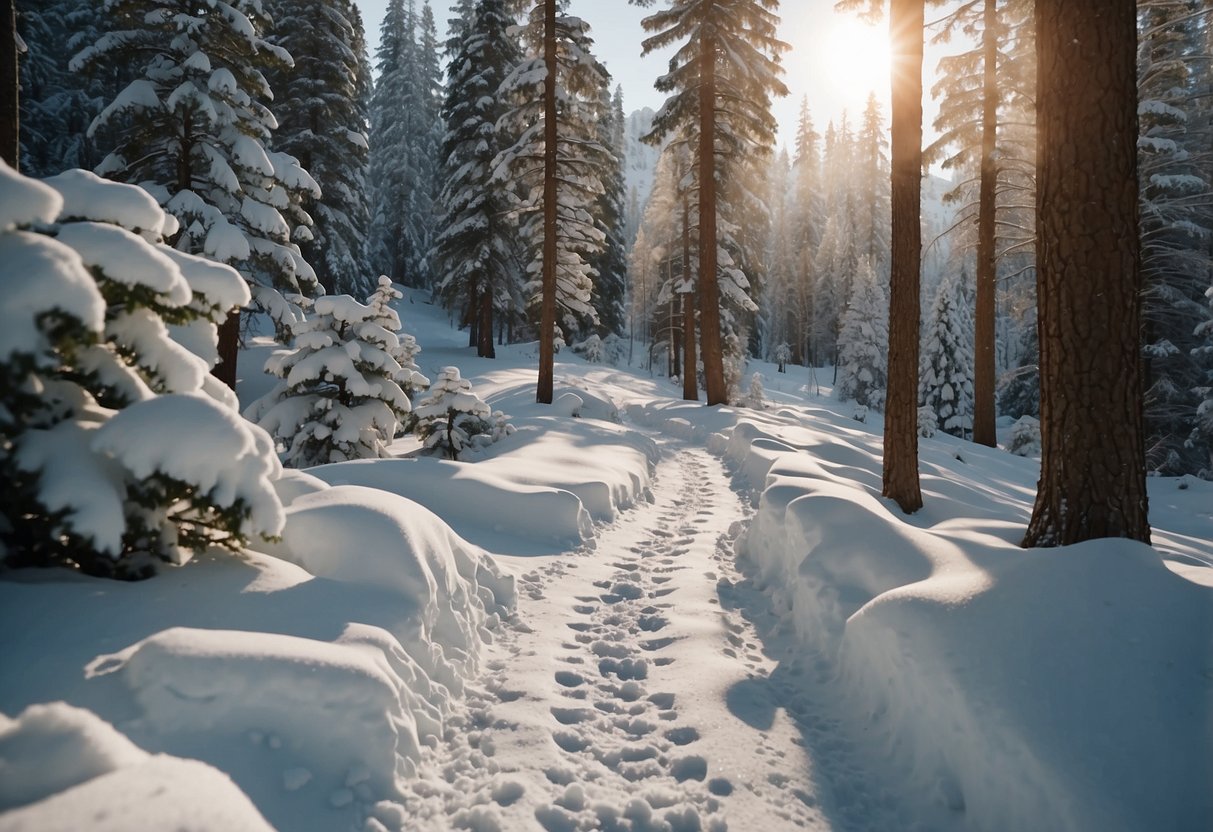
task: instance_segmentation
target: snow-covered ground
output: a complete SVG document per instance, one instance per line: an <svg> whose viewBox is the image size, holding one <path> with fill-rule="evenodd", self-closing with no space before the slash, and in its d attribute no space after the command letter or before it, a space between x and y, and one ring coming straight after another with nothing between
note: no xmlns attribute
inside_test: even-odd
<svg viewBox="0 0 1213 832"><path fill-rule="evenodd" d="M282 541L239 559L214 553L135 585L85 578L57 570L0 575L0 623L7 638L0 673L0 830L292 830L597 829L660 830L1209 830L1213 819L1213 484L1191 479L1150 481L1155 547L1105 540L1059 550L1025 551L1016 547L1030 511L1038 463L943 436L921 442L925 510L908 519L880 497L880 422L829 398L829 373L753 365L764 376L765 408L707 408L677 401L681 387L639 371L587 364L564 350L557 358L557 406L533 404L535 345L501 348L498 360L477 360L444 314L411 291L398 307L427 376L454 365L518 431L465 461L404 458L332 465L289 474L277 484L288 517ZM260 371L268 347L255 345L243 355L241 401L252 401L272 384Z"/></svg>

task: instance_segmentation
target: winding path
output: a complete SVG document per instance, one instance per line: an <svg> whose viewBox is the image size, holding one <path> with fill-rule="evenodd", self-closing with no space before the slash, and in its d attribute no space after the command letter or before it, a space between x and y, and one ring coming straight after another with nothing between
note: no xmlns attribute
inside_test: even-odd
<svg viewBox="0 0 1213 832"><path fill-rule="evenodd" d="M653 500L625 512L586 549L546 561L519 577L519 618L492 647L481 687L470 691L461 712L448 721L447 742L425 763L406 800L408 829L683 830L832 829L822 810L822 794L835 803L805 748L805 716L784 702L800 701L798 675L765 653L743 594L758 595L737 572L733 547L749 512L718 460L703 449L663 439L665 448L654 477Z"/></svg>

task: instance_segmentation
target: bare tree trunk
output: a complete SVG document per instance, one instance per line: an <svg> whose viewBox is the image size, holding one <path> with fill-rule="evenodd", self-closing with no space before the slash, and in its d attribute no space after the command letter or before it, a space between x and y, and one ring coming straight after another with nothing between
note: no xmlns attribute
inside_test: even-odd
<svg viewBox="0 0 1213 832"><path fill-rule="evenodd" d="M975 313L975 328L973 442L993 447L997 444L995 418L995 297L996 293L995 224L997 171L996 154L998 102L997 75L997 0L985 0L983 43L984 76L983 81L982 151L980 177Z"/></svg>
<svg viewBox="0 0 1213 832"><path fill-rule="evenodd" d="M694 293L689 291L683 294L683 330L684 340L683 399L690 401L698 401L697 359L696 352ZM691 281L690 208L688 195L683 196L683 280L688 283Z"/></svg>
<svg viewBox="0 0 1213 832"><path fill-rule="evenodd" d="M1024 546L1064 546L1092 538L1121 537L1149 542L1139 341L1141 288L1137 160L1136 7L1134 0L1102 0L1098 3L1069 0L1036 0L1038 65L1037 114L1039 131L1037 171L1038 319L1040 346L1042 467L1037 497Z"/></svg>
<svg viewBox="0 0 1213 832"><path fill-rule="evenodd" d="M237 375L237 363L239 347L240 309L230 311L225 321L219 326L218 335L218 345L219 362L212 370L212 374L231 389L236 391Z"/></svg>
<svg viewBox="0 0 1213 832"><path fill-rule="evenodd" d="M19 170L20 160L19 103L20 99L15 0L0 0L0 158L15 170Z"/></svg>
<svg viewBox="0 0 1213 832"><path fill-rule="evenodd" d="M699 275L700 335L705 376L706 396L708 406L727 404L727 391L724 378L719 306L720 302L717 278L717 195L715 175L715 78L716 46L714 37L708 33L703 35L700 56L699 121Z"/></svg>
<svg viewBox="0 0 1213 832"><path fill-rule="evenodd" d="M556 91L557 71L556 0L548 0L545 4L544 55L546 74L544 85L544 198L541 314L539 340L539 367L536 399L538 403L551 404L553 397L554 371L554 349L556 317L557 261L557 110Z"/></svg>
<svg viewBox="0 0 1213 832"><path fill-rule="evenodd" d="M925 15L923 0L890 0L890 35L893 63L892 74L891 199L892 215L891 238L891 276L888 371L884 442L883 495L896 501L903 511L910 514L923 507L918 470L917 389L919 354L920 307L922 131L922 70Z"/></svg>

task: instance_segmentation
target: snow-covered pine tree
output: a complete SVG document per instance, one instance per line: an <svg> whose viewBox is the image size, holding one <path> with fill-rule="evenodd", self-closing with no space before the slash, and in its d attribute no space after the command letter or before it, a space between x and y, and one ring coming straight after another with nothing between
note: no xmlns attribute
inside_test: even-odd
<svg viewBox="0 0 1213 832"><path fill-rule="evenodd" d="M791 307L789 328L792 363L818 366L824 357L818 351L813 337L815 272L814 255L820 243L823 228L819 134L815 131L806 98L800 110L795 141L795 154L792 171L793 190L788 210L789 246L792 258L793 301Z"/></svg>
<svg viewBox="0 0 1213 832"><path fill-rule="evenodd" d="M604 191L599 175L606 150L598 140L597 125L602 116L602 90L610 76L593 54L589 28L583 20L568 15L557 0L537 0L521 29L526 57L505 81L502 92L518 102L506 119L520 138L498 157L497 181L521 188L524 195L519 206L523 235L529 247L527 296L540 324L540 367L537 400L548 403L552 400L552 363L556 345L565 334L598 325L597 313L591 302L593 270L588 261L604 246L604 235L594 222L593 206ZM546 61L550 56L556 71L549 76Z"/></svg>
<svg viewBox="0 0 1213 832"><path fill-rule="evenodd" d="M368 306L345 294L317 298L307 319L293 325L295 350L276 352L267 363L266 371L280 380L273 390L246 409L246 416L267 430L279 443L287 465L300 468L355 459L388 457L387 447L409 417L412 405L401 384L417 384L416 370L402 367L396 356L401 351L397 334L399 320L384 313L384 298L392 291L389 283L374 293Z"/></svg>
<svg viewBox="0 0 1213 832"><path fill-rule="evenodd" d="M429 387L429 379L422 374L416 360L421 351L415 337L402 331L401 319L392 303L404 297L387 276L379 276L377 287L366 301L372 313L368 320L397 335L397 347L390 352L402 368L396 379L411 402L417 401L418 397ZM412 413L405 422L405 430L411 429Z"/></svg>
<svg viewBox="0 0 1213 832"><path fill-rule="evenodd" d="M950 272L939 286L924 327L919 376L919 405L930 408L935 414L937 427L950 434L964 438L971 432L973 409L973 345L972 318L965 289L967 282L964 272Z"/></svg>
<svg viewBox="0 0 1213 832"><path fill-rule="evenodd" d="M369 222L367 171L369 148L366 132L369 114L358 94L368 79L362 79L365 38L352 0L262 0L275 25L266 39L295 56L293 65L277 64L267 68L266 75L274 94L273 110L277 123L272 139L272 148L293 155L318 183L322 194L304 203L313 220L311 239L300 241L300 249L328 293L367 292L367 237Z"/></svg>
<svg viewBox="0 0 1213 832"><path fill-rule="evenodd" d="M234 398L208 375L208 362L173 341L169 330L210 338L201 351L215 353L214 321L248 300L248 289L234 270L173 250L161 241L177 227L146 192L77 170L37 183L0 164L0 255L7 267L0 271L0 553L8 565L68 565L91 574L131 578L149 575L153 557L183 564L195 552L214 546L238 551L256 536L278 534L284 518L271 482L279 470L268 435L238 418Z"/></svg>
<svg viewBox="0 0 1213 832"><path fill-rule="evenodd" d="M779 78L779 54L789 47L776 38L778 0L672 0L669 8L645 19L644 26L652 35L642 44L646 54L685 40L670 61L670 72L658 79L656 88L671 95L655 118L649 140L656 142L675 133L691 142L696 154L699 231L698 290L703 361L708 405L726 404L729 394L724 375L724 344L729 333L722 330L721 301L730 302L749 314L756 310L743 272L720 259L724 241L718 233L722 207L717 188L717 181L741 186L740 177L730 175L755 156L773 147L776 124L770 112L771 96L788 92Z"/></svg>
<svg viewBox="0 0 1213 832"><path fill-rule="evenodd" d="M847 309L842 315L839 345L838 377L835 388L836 397L843 401L853 399L859 404L880 411L884 405L888 346L888 304L869 260L865 257L860 257Z"/></svg>
<svg viewBox="0 0 1213 832"><path fill-rule="evenodd" d="M484 436L492 442L498 434L506 435L509 430L501 424L496 424L487 404L477 396L468 380L461 378L458 368L449 366L442 369L427 395L415 408L416 422L415 432L427 450L444 455L454 461L473 441L474 437Z"/></svg>
<svg viewBox="0 0 1213 832"><path fill-rule="evenodd" d="M889 268L890 220L890 173L888 153L888 137L884 119L879 103L874 93L869 93L858 131L855 137L854 159L857 177L854 216L858 255L869 258L880 282L886 281Z"/></svg>
<svg viewBox="0 0 1213 832"><path fill-rule="evenodd" d="M425 0L419 18L417 37L417 75L419 107L414 114L416 124L410 131L413 136L413 157L418 163L414 212L411 217L412 236L416 239L420 260L417 266L421 285L433 288L436 278L429 256L434 244L436 223L441 212L438 201L444 184L442 147L447 130L443 115L445 97L444 74L435 19L430 2Z"/></svg>
<svg viewBox="0 0 1213 832"><path fill-rule="evenodd" d="M1195 473L1208 465L1213 445L1198 429L1198 412L1213 363L1203 354L1200 330L1209 318L1205 295L1213 265L1209 241L1213 238L1213 188L1208 178L1213 132L1198 116L1201 105L1198 87L1201 72L1209 72L1208 61L1191 60L1201 49L1202 26L1213 25L1209 18L1203 23L1189 0L1150 0L1142 9L1139 55L1139 171L1141 202L1142 266L1146 287L1143 299L1146 441L1148 469L1170 475Z"/></svg>
<svg viewBox="0 0 1213 832"><path fill-rule="evenodd" d="M627 280L624 203L624 118L622 86L617 86L613 96L602 104L603 117L599 124L598 140L608 152L600 156L603 167L599 174L603 189L594 209L595 220L604 237L604 244L599 253L590 257L589 262L595 274L591 303L598 313L599 325L597 332L602 337L622 334L626 327L624 308ZM607 97L608 89L604 86L602 94Z"/></svg>
<svg viewBox="0 0 1213 832"><path fill-rule="evenodd" d="M49 176L71 168L91 169L102 159L96 143L88 134L89 125L120 89L119 78L122 67L109 67L90 76L68 71L68 59L76 52L98 39L103 21L102 10L92 0L48 0L37 4L19 3L18 30L28 49L21 62L20 118L21 136L21 166L24 173L37 177Z"/></svg>
<svg viewBox="0 0 1213 832"><path fill-rule="evenodd" d="M291 155L266 150L275 121L265 103L273 98L262 71L275 62L290 64L290 55L263 37L268 21L259 0L233 0L213 14L190 0L103 0L111 30L71 60L74 72L104 63L118 63L138 68L138 75L100 114L90 130L110 129L116 136L117 145L97 169L99 173L148 188L181 226L173 242L175 248L236 266L250 283L253 302L273 319L282 334L299 315L294 299L315 291L316 275L293 241L308 238L311 219L300 206L305 195L319 197L319 187ZM234 357L235 327L229 326L221 333L221 354ZM228 365L224 379L234 384L234 366Z"/></svg>
<svg viewBox="0 0 1213 832"><path fill-rule="evenodd" d="M495 314L511 314L520 291L518 227L509 214L510 205L500 182L493 181L496 159L503 147L513 144L498 125L508 108L499 91L502 83L520 59L520 51L507 29L512 25L504 0L481 0L474 6L474 17L462 31L450 64L446 103L443 112L448 129L442 146L446 179L440 199L441 216L437 228L433 256L438 288L447 309L460 309L463 322L471 328L470 338L480 357L494 357Z"/></svg>

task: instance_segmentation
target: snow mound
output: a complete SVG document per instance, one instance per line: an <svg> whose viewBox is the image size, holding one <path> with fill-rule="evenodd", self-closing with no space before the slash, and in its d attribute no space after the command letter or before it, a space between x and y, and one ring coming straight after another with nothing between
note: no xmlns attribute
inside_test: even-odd
<svg viewBox="0 0 1213 832"><path fill-rule="evenodd" d="M513 580L502 575L488 555L460 538L441 519L423 506L387 491L357 486L339 486L301 495L288 506L282 544L272 552L319 577L396 592L411 611L412 631L394 633L432 678L458 691L478 667L480 645L489 638L487 628L494 626L498 616L514 604Z"/></svg>
<svg viewBox="0 0 1213 832"><path fill-rule="evenodd" d="M83 828L100 832L124 832L131 829L174 829L195 832L268 832L271 828L249 800L226 775L202 762L146 753L93 713L59 702L29 706L15 721L0 716L0 812L0 832L74 832Z"/></svg>
<svg viewBox="0 0 1213 832"><path fill-rule="evenodd" d="M879 453L857 441L843 441L842 419L824 415L821 427L740 423L725 452L761 493L756 516L739 546L809 655L825 663L842 718L866 744L868 755L900 780L924 813L973 830L1205 829L1213 812L1213 762L1207 754L1208 733L1194 728L1213 724L1213 676L1209 672L1208 634L1213 627L1213 590L1175 574L1150 547L1123 540L1101 540L1059 549L1024 551L1016 546L1023 529L1014 512L991 512L991 502L1012 503L1020 496L1005 482L982 476L926 439L922 455L927 509L910 519L881 497ZM1002 455L974 448L968 453L974 461L989 453L990 471ZM1181 800L1158 801L1159 794L1185 795Z"/></svg>
<svg viewBox="0 0 1213 832"><path fill-rule="evenodd" d="M332 485L356 485L384 490L419 503L444 519L462 537L504 553L502 536L508 536L525 550L562 550L575 547L593 536L592 520L578 497L570 491L546 486L515 483L491 472L483 463L469 464L433 458L419 458L404 460L354 461L311 468L308 473ZM520 553L511 548L508 553Z"/></svg>

